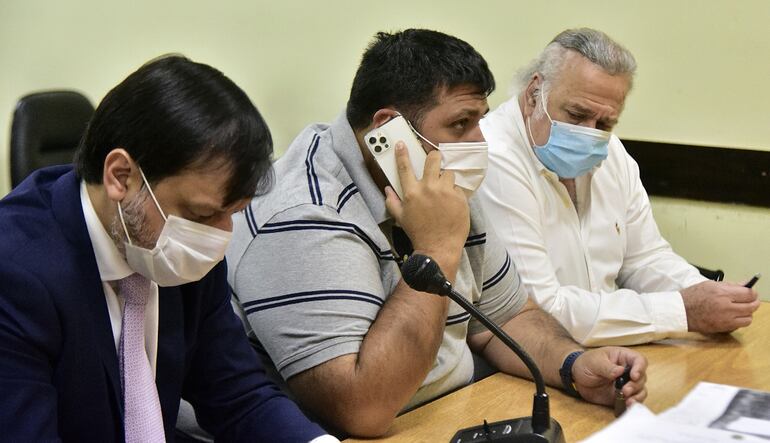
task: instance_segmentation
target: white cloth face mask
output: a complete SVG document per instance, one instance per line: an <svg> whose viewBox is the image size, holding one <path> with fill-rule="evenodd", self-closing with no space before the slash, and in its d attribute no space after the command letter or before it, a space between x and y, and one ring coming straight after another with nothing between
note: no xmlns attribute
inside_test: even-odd
<svg viewBox="0 0 770 443"><path fill-rule="evenodd" d="M149 184L140 168L142 177L155 204L165 221L164 226L153 249L148 249L132 244L124 219L120 202L118 202L119 216L126 235L125 249L127 264L136 272L155 282L162 287L176 286L200 280L218 263L223 260L226 249L232 236L230 232L195 222L173 215L166 217L151 189Z"/></svg>
<svg viewBox="0 0 770 443"><path fill-rule="evenodd" d="M468 198L479 188L485 177L488 165L488 144L486 141L482 142L465 142L443 143L435 144L426 138L415 129L410 122L410 126L418 137L441 152L442 159L441 168L444 170L450 170L454 172L455 178L455 185L461 187Z"/></svg>

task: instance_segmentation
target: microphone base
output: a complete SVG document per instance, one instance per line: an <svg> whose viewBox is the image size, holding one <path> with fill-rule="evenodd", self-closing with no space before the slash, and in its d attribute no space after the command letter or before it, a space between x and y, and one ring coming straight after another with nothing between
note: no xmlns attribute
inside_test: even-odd
<svg viewBox="0 0 770 443"><path fill-rule="evenodd" d="M531 425L531 417L522 417L520 418L510 419L463 429L460 430L451 438L450 443L480 443L485 442L508 443L566 443L561 426L556 420L551 419L549 428L542 434L538 434L534 433Z"/></svg>

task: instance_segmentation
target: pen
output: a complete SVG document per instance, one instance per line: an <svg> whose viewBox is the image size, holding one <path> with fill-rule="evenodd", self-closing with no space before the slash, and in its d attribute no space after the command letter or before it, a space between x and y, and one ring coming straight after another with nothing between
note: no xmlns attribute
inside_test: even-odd
<svg viewBox="0 0 770 443"><path fill-rule="evenodd" d="M761 273L757 273L757 274L753 276L749 282L744 286L747 288L752 288L759 279L761 277Z"/></svg>

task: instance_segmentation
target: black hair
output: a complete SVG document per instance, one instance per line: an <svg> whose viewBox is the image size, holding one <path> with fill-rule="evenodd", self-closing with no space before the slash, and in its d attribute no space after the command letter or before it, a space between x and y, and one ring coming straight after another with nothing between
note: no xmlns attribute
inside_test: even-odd
<svg viewBox="0 0 770 443"><path fill-rule="evenodd" d="M124 148L139 165L151 184L190 168L223 167L230 175L225 195L224 205L270 190L273 180L271 158L273 143L267 124L245 93L221 72L207 65L194 62L182 56L171 55L155 59L144 65L111 90L99 104L82 138L75 156L77 175L89 183L101 183L105 158L110 151L116 148Z"/></svg>
<svg viewBox="0 0 770 443"><path fill-rule="evenodd" d="M354 79L346 112L349 123L356 130L367 127L376 111L391 105L417 125L424 114L437 104L437 97L442 88L451 88L463 85L477 86L479 94L489 95L495 88L494 78L482 56L467 43L459 39L437 31L421 29L409 29L396 33L379 32L365 52Z"/></svg>

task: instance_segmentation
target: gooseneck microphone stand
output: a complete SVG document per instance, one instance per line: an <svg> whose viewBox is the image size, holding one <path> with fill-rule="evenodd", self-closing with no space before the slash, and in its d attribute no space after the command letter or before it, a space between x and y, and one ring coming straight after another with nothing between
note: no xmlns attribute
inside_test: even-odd
<svg viewBox="0 0 770 443"><path fill-rule="evenodd" d="M557 421L550 418L549 401L542 375L534 361L515 341L469 301L454 290L436 262L428 256L416 254L408 258L401 268L404 281L414 290L448 297L485 326L521 359L531 373L536 386L536 392L534 396L532 416L503 421L479 426L458 431L449 443L492 442L504 443L523 442L539 442L564 443L564 438L561 427Z"/></svg>

